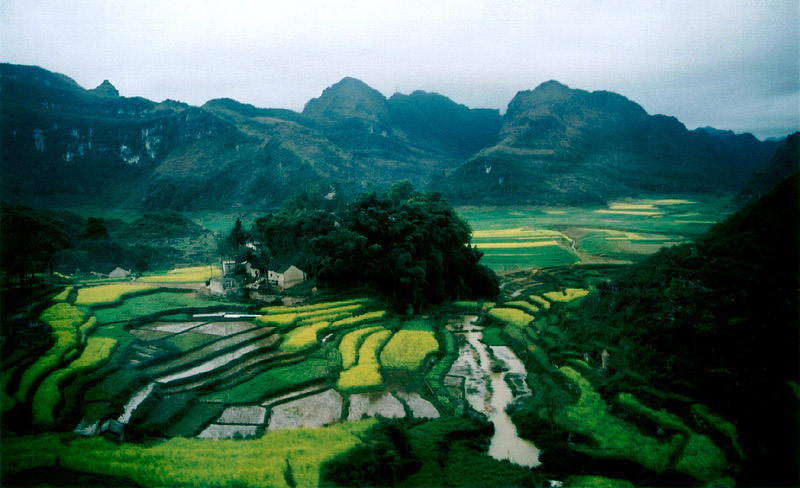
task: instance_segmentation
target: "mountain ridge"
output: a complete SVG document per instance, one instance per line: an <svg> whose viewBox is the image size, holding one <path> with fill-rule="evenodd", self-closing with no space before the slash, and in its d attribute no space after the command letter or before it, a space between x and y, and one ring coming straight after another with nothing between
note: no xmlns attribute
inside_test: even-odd
<svg viewBox="0 0 800 488"><path fill-rule="evenodd" d="M36 67L1 64L3 198L14 203L49 205L91 203L185 210L242 207L273 208L307 184L352 193L406 179L419 188L432 187L457 203L600 203L612 197L654 191L739 191L745 180L766 163L778 144L714 130L689 130L674 117L647 114L641 106L616 93L578 91L553 80L515 95L503 116L495 109L471 109L439 94L418 90L407 95L396 93L388 98L358 79L347 77L327 88L299 112L277 108L261 108L228 99L211 99L200 108L169 100L158 103L138 97L122 97L108 80L88 91L66 76ZM687 186L686 181L702 181L710 178L725 183Z"/></svg>
<svg viewBox="0 0 800 488"><path fill-rule="evenodd" d="M774 143L757 141L752 135L725 137L703 131L690 131L674 117L648 114L641 106L619 94L603 91L588 92L574 89L555 81L548 81L533 90L519 92L509 104L497 144L483 149L453 173L438 180L435 185L454 202L494 204L600 204L612 199L646 193L705 193L711 191L737 191L769 160L777 147Z"/></svg>

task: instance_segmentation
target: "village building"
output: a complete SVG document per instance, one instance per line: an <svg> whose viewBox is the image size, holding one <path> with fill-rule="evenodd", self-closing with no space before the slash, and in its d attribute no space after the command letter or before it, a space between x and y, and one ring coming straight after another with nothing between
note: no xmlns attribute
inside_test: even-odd
<svg viewBox="0 0 800 488"><path fill-rule="evenodd" d="M280 287L286 289L298 285L306 280L306 273L295 266L284 262L278 259L273 259L270 263L268 273L268 281L271 285Z"/></svg>
<svg viewBox="0 0 800 488"><path fill-rule="evenodd" d="M110 278L127 278L131 276L131 271L120 268L122 267L118 267L112 271L108 276Z"/></svg>

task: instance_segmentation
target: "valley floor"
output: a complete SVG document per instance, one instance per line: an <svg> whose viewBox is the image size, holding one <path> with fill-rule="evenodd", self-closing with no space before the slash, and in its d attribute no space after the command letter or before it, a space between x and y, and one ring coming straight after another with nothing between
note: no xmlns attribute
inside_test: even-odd
<svg viewBox="0 0 800 488"><path fill-rule="evenodd" d="M559 318L600 284L614 277L617 266L569 266L503 273L503 292L500 302L456 302L436 314L409 318L385 312L378 301L366 298L345 298L297 306L245 307L212 299L184 284L112 283L70 287L50 298L40 319L50 325L57 342L38 356L16 351L3 359L3 416L2 477L23 485L36 479L35 469L67 470L68 478L100 474L143 485L318 486L322 465L360 444L378 419L404 419L412 450L422 464L403 484L407 486L440 486L473 482L523 486L544 478L562 479L572 486L614 483L618 486L666 476L693 483L726 482L725 474L736 457L736 439L716 414L693 404L691 411L709 421L700 425L680 411L664 411L655 395L621 394L610 403L596 392L602 358L572 352ZM572 385L573 400L556 407L551 420L574 441L555 450L548 439L542 466L536 460L507 462L515 442L529 443L502 431L494 396L507 387L513 419L519 420L519 409L541 400L542 383L554 380ZM563 450L587 462L578 472L564 470L562 461L547 461Z"/></svg>

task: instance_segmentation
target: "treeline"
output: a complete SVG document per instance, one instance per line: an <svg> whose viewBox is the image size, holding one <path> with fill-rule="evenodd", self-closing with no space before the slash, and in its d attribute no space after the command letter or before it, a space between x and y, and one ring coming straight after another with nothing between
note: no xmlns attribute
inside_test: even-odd
<svg viewBox="0 0 800 488"><path fill-rule="evenodd" d="M6 285L25 285L35 273L59 272L72 275L77 271L107 273L119 266L132 271L145 271L149 269L169 267L188 258L185 251L170 245L172 240L187 237L196 239L209 232L178 213L169 211L150 213L130 223L99 217L84 218L66 211L55 211L3 204L0 221L0 265L5 275Z"/></svg>
<svg viewBox="0 0 800 488"><path fill-rule="evenodd" d="M498 294L498 280L493 271L480 264L481 252L470 246L471 228L438 193L417 193L409 182L398 182L386 193L364 193L343 210L335 213L305 208L297 208L259 218L251 230L252 239L272 256L294 263L316 278L319 285L338 289L361 285L373 288L398 309L404 311L410 308L417 311L449 299L492 297Z"/></svg>

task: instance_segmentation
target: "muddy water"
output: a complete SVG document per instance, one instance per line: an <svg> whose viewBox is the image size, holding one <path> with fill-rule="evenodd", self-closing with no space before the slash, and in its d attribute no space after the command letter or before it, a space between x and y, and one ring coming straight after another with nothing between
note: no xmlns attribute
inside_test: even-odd
<svg viewBox="0 0 800 488"><path fill-rule="evenodd" d="M492 362L487 346L481 342L482 328L470 324L472 317L467 317L462 329L467 340L460 350L458 358L449 374L465 377L465 398L475 410L486 414L490 422L494 423L495 433L491 440L489 455L498 460L507 460L522 466L533 467L539 464L539 451L534 444L518 436L516 428L504 409L516 399L504 378L509 374L524 375L525 371L523 364L508 347L493 347L492 352L496 360L504 364L506 371L494 373L490 370ZM518 393L518 397L531 394L524 389Z"/></svg>

